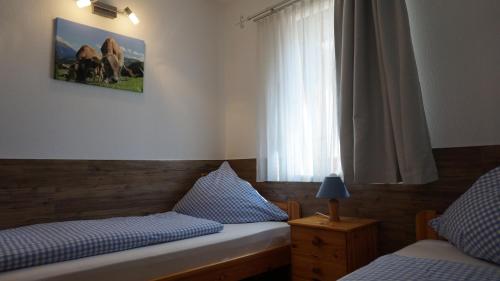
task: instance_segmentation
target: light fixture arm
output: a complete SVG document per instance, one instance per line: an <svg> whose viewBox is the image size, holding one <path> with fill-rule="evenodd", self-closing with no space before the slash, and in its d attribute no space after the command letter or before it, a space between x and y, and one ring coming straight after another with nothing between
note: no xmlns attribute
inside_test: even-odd
<svg viewBox="0 0 500 281"><path fill-rule="evenodd" d="M131 12L132 13L131 9L128 7L123 8L125 9L118 10L118 14L119 12L120 14L128 16Z"/></svg>
<svg viewBox="0 0 500 281"><path fill-rule="evenodd" d="M92 13L101 16L113 19L116 18L118 14L122 14L128 16L130 20L131 20L133 24L138 24L139 20L137 16L129 7L125 7L124 9L120 10L116 7L102 2L98 0L77 0L76 3L79 8L83 8L88 6L92 6Z"/></svg>

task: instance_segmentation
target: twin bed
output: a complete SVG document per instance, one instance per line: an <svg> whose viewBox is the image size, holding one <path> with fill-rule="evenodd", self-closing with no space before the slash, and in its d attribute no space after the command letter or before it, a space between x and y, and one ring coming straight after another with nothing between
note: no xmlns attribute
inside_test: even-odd
<svg viewBox="0 0 500 281"><path fill-rule="evenodd" d="M237 280L289 264L290 231L287 222L259 222L243 224L225 224L223 230L218 233L95 256L26 268L0 273L0 281L21 280L49 280L53 281L66 280L160 280L164 281L175 280ZM500 266L466 255L447 241L437 240L438 236L426 223L435 216L435 212L426 211L417 215L417 237L420 241L389 255L380 258L371 264L352 273L340 280L500 280ZM289 213L291 220L300 216L299 203L291 201L287 203L275 202Z"/></svg>
<svg viewBox="0 0 500 281"><path fill-rule="evenodd" d="M248 277L289 264L289 257L290 231L287 222L258 222L241 224L225 224L222 232L180 240L121 251L19 269L0 273L0 281L23 280L27 281L42 280L58 281L67 280L120 280L124 281L151 280L217 280L221 278L228 280L237 280ZM290 220L300 217L300 206L296 201L274 203L288 213Z"/></svg>
<svg viewBox="0 0 500 281"><path fill-rule="evenodd" d="M408 281L415 280L447 280L500 281L500 166L483 175L442 214L438 216L436 211L421 211L416 218L416 234L418 242L392 254L381 257L368 265L344 277L342 281L402 280Z"/></svg>
<svg viewBox="0 0 500 281"><path fill-rule="evenodd" d="M118 217L105 219L58 222L31 225L0 231L0 281L69 280L128 280L132 281L153 280L239 280L290 264L290 231L286 220L300 218L300 205L296 202L271 202L262 197L249 183L239 178L226 161L218 169L201 177L188 192L174 207L172 211L144 216Z"/></svg>
<svg viewBox="0 0 500 281"><path fill-rule="evenodd" d="M300 217L300 204L294 201L270 203L259 195L248 183L238 178L226 162L219 169L200 179L174 209L176 211L140 217L130 217L56 223L36 225L0 231L0 281L22 280L26 281L43 280L55 281L66 280L144 280L167 281L194 280L239 280L290 264L290 230L285 218L292 220ZM425 211L418 214L416 221L417 242L392 254L383 256L339 280L347 281L404 280L459 280L500 281L500 167L482 177L439 217L435 211ZM445 236L450 242L440 238Z"/></svg>
<svg viewBox="0 0 500 281"><path fill-rule="evenodd" d="M500 266L496 264L472 257L464 253L447 241L439 237L439 235L430 228L428 222L437 216L436 211L423 211L417 215L416 223L417 233L417 242L389 255L383 256L366 266L340 279L340 281L374 281L378 280L395 281L415 281L419 280L432 281L444 281L448 280L459 281L496 281L500 280Z"/></svg>

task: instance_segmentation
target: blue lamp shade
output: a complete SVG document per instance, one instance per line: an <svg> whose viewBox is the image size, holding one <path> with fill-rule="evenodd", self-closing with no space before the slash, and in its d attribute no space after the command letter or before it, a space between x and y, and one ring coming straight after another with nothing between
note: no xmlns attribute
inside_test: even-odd
<svg viewBox="0 0 500 281"><path fill-rule="evenodd" d="M315 198L338 199L347 198L351 197L345 185L340 177L336 175L331 175L326 177L321 185L319 190Z"/></svg>

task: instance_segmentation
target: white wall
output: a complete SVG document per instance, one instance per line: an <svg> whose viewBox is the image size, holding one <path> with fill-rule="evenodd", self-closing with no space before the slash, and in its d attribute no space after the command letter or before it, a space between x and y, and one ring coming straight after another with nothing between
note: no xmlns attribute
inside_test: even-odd
<svg viewBox="0 0 500 281"><path fill-rule="evenodd" d="M221 48L222 54L222 74L220 78L221 88L224 95L225 117L225 153L226 159L255 158L256 154L256 140L257 136L256 121L256 94L258 90L257 41L257 31L256 24L252 22L247 23L244 29L236 25L240 16L249 16L279 1L280 0L234 0L225 5L221 25L224 35Z"/></svg>
<svg viewBox="0 0 500 281"><path fill-rule="evenodd" d="M224 117L218 86L219 3L213 1L201 0L184 0L110 1L121 8L130 5L142 22L137 26L132 25L126 17L111 20L91 14L90 9L78 9L73 0L0 0L0 158L56 158L79 159L222 159L224 155L223 131ZM53 54L53 20L56 16L62 18L145 40L146 50L144 95L136 95L132 93L54 80L51 78Z"/></svg>
<svg viewBox="0 0 500 281"><path fill-rule="evenodd" d="M133 26L124 16L113 21L93 15L87 10L79 10L72 0L0 0L0 49L2 53L0 75L0 158L133 159L197 159L254 158L256 149L256 94L258 90L256 55L256 24L250 23L242 30L234 24L240 15L249 15L280 0L179 0L109 1L121 7L130 5L140 17L141 25ZM427 115L433 147L443 147L500 144L500 52L500 38L498 34L500 2L496 0L441 0L431 1L407 0ZM56 16L145 40L146 44L146 64L145 91L143 95L53 80L51 76L53 47L53 21Z"/></svg>
<svg viewBox="0 0 500 281"><path fill-rule="evenodd" d="M417 61L422 85L424 103L433 147L450 147L500 144L500 32L500 1L496 0L437 0L433 1L407 0ZM271 0L252 1L248 0L236 0L228 3L225 9L224 24L225 44L223 77L226 114L225 121L226 158L251 158L256 156L256 110L257 77L256 52L256 24L250 23L242 30L232 24L242 15L249 15L275 2Z"/></svg>
<svg viewBox="0 0 500 281"><path fill-rule="evenodd" d="M407 0L412 32L427 118L433 147L449 147L500 144L500 0L439 0L433 1Z"/></svg>

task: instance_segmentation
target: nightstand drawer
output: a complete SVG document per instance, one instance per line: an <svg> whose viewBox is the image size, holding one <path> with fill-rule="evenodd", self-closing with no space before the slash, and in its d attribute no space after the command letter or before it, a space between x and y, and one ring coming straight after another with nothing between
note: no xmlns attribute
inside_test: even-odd
<svg viewBox="0 0 500 281"><path fill-rule="evenodd" d="M328 281L332 280L336 280L343 276L347 273L346 267L342 265L337 264L334 262L325 261L318 259L313 259L299 255L292 255L292 275L296 277L308 280Z"/></svg>
<svg viewBox="0 0 500 281"><path fill-rule="evenodd" d="M291 260L293 281L331 281L336 280L364 265L376 258L377 240L377 221L369 219L342 217L340 221L329 221L329 219L322 216L313 216L294 220L288 222L291 226L291 240L292 256Z"/></svg>
<svg viewBox="0 0 500 281"><path fill-rule="evenodd" d="M314 229L296 226L292 226L291 238L292 240L292 253L318 258L327 261L335 262L337 264L346 265L346 242L345 233L318 229Z"/></svg>

